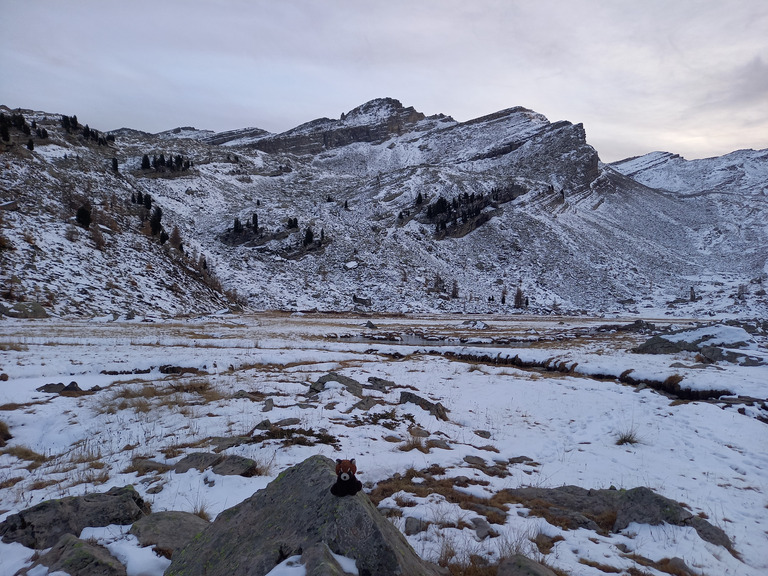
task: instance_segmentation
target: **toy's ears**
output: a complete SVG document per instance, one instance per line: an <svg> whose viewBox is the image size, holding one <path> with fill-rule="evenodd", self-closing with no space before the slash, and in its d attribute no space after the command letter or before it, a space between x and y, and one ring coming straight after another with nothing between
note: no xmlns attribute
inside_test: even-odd
<svg viewBox="0 0 768 576"><path fill-rule="evenodd" d="M340 459L336 459L336 463L339 464L343 461Z"/></svg>
<svg viewBox="0 0 768 576"><path fill-rule="evenodd" d="M350 460L350 463L354 465L356 464L355 460L354 458Z"/></svg>

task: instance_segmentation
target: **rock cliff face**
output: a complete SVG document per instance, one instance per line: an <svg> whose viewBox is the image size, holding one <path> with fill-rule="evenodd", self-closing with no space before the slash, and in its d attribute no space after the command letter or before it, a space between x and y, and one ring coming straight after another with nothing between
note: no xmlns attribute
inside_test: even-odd
<svg viewBox="0 0 768 576"><path fill-rule="evenodd" d="M272 483L243 502L223 512L189 545L174 555L165 576L239 576L265 574L286 559L300 554L307 573L317 576L328 576L345 573L333 554L355 559L360 576L437 576L439 571L419 558L402 535L376 508L364 492L342 498L331 495L330 488L336 480L333 461L323 456L314 456L280 474Z"/></svg>
<svg viewBox="0 0 768 576"><path fill-rule="evenodd" d="M323 151L341 147L357 142L376 143L382 142L392 135L399 135L412 129L417 123L425 118L424 114L416 111L413 107L405 107L397 100L389 98L372 100L354 109L337 120L322 118L299 126L284 133L263 138L252 144L255 149L270 153L317 154Z"/></svg>

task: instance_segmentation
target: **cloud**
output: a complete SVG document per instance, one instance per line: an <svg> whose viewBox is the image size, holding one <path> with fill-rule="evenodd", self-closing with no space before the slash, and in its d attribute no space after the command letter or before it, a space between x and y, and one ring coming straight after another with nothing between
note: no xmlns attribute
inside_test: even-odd
<svg viewBox="0 0 768 576"><path fill-rule="evenodd" d="M106 2L99 0L5 0L0 25L0 56L4 81L0 85L0 103L74 113L102 129L126 125L154 132L184 124L219 130L252 125L279 132L320 116L336 116L374 97L391 96L428 114L443 112L463 121L515 105L529 106L553 119L585 123L589 140L607 160L625 153L638 154L662 147L693 157L723 153L742 136L739 146L768 147L765 111L768 52L764 38L768 23L768 5L762 0L744 0L734 4L711 0L608 2L596 0L484 0L472 3L456 0L390 0L383 2L352 0L185 0Z"/></svg>

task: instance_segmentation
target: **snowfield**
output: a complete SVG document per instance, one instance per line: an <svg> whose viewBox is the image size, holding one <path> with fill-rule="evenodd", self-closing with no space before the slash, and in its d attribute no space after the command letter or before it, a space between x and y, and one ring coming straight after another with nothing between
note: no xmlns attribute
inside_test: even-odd
<svg viewBox="0 0 768 576"><path fill-rule="evenodd" d="M694 352L648 355L630 352L650 335L619 329L630 321L564 317L428 315L418 316L273 315L222 315L170 321L157 318L29 321L3 319L0 329L0 413L13 438L0 451L0 519L45 500L132 484L155 511L183 510L213 517L264 487L282 471L314 454L356 459L366 493L395 475L441 466L441 478L455 479L470 493L485 499L506 488L575 486L626 489L644 486L684 505L727 533L735 553L700 539L692 527L633 525L617 534L602 535L586 529L565 530L510 503L503 523L492 523L493 534L481 539L470 523L478 514L451 503L438 492L421 497L404 490L380 501L379 506L403 532L407 516L430 523L426 530L406 536L418 555L436 562L449 545L463 559L475 554L495 562L512 547L570 574L602 576L607 565L619 573L664 574L638 561L680 558L697 574L758 576L768 572L768 407L768 366L721 362L704 365ZM174 465L186 454L209 451L245 456L259 463L265 475L248 478L194 470L140 475L133 464L141 458ZM80 536L102 542L127 567L128 575L161 575L170 562L143 547L121 526L85 530ZM756 358L768 360L768 337L737 326L668 319L655 322L719 344L745 340L743 349ZM318 394L308 394L310 384L332 371L365 384L371 376L393 383L385 390L363 390L379 402L366 410L344 384L331 379ZM728 390L727 396L695 401L680 400L655 390L652 384L672 377L689 390ZM33 549L0 542L0 574L10 574L32 563ZM252 442L264 420L294 431L304 442L273 438ZM448 420L440 420L414 403L398 403L403 390L446 407ZM67 395L36 391L44 384L76 382L85 393ZM541 533L557 540L550 553L541 552L532 540ZM632 386L618 380L627 371L648 383ZM275 574L304 574L300 567L284 565Z"/></svg>

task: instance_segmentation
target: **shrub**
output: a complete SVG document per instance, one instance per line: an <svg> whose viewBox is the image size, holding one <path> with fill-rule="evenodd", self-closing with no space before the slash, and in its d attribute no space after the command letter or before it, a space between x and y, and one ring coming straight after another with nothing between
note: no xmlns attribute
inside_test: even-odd
<svg viewBox="0 0 768 576"><path fill-rule="evenodd" d="M8 440L12 438L12 436L9 431L7 424L3 421L0 420L0 447L4 447Z"/></svg>
<svg viewBox="0 0 768 576"><path fill-rule="evenodd" d="M87 204L83 204L77 211L76 216L76 220L78 224L83 228L87 230L90 226L91 222L91 207Z"/></svg>

